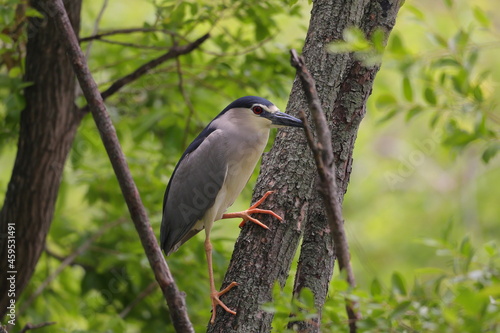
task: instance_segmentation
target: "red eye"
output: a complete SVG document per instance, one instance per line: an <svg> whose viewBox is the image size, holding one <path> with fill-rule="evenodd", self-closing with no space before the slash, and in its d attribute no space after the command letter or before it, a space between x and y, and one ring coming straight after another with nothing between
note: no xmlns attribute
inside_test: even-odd
<svg viewBox="0 0 500 333"><path fill-rule="evenodd" d="M252 109L255 115L256 114L261 114L263 112L263 108L259 106L254 106Z"/></svg>

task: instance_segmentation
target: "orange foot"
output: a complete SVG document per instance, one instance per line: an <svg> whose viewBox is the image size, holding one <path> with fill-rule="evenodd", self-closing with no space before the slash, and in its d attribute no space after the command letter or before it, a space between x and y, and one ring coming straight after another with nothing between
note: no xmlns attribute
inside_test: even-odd
<svg viewBox="0 0 500 333"><path fill-rule="evenodd" d="M230 285L219 292L215 290L212 291L210 295L211 299L212 307L212 312L211 323L212 325L215 321L216 315L216 309L217 305L221 306L224 310L236 316L236 312L228 308L228 307L218 298L228 292L230 290L238 285L236 282L232 282Z"/></svg>
<svg viewBox="0 0 500 333"><path fill-rule="evenodd" d="M264 196L248 209L244 211L240 212L231 213L223 214L222 219L231 218L238 218L238 217L243 219L239 226L240 228L244 226L248 221L250 221L260 226L265 229L270 229L264 224L256 219L251 217L250 214L254 214L258 213L265 214L269 214L275 217L280 221L284 220L278 215L270 210L265 210L257 208L266 198L275 191L269 191L264 194Z"/></svg>

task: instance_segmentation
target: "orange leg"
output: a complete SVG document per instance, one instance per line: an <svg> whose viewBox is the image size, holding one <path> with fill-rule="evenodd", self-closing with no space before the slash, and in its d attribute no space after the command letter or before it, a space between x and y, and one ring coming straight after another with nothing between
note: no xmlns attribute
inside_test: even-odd
<svg viewBox="0 0 500 333"><path fill-rule="evenodd" d="M205 242L205 248L208 266L210 283L210 295L212 306L212 312L211 323L213 324L215 320L216 316L216 309L217 305L221 306L224 310L234 315L237 313L229 308L218 298L228 292L231 289L238 285L236 282L232 282L229 286L219 292L216 290L215 285L213 274L212 253L212 246L209 238L207 235Z"/></svg>
<svg viewBox="0 0 500 333"><path fill-rule="evenodd" d="M240 212L231 213L223 214L222 219L231 218L238 218L238 217L243 219L239 226L240 228L244 226L248 221L250 221L260 226L265 229L270 229L264 224L256 219L251 217L250 214L260 213L263 214L269 214L275 217L280 221L284 220L278 215L270 210L265 210L257 208L266 198L275 191L269 191L264 194L264 196L248 209L244 211Z"/></svg>

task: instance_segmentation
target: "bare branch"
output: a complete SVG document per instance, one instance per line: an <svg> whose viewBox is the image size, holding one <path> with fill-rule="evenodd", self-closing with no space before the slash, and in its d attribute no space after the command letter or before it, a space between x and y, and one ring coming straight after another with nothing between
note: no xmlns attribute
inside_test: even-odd
<svg viewBox="0 0 500 333"><path fill-rule="evenodd" d="M168 47L164 46L146 45L137 44L133 43L120 42L116 40L113 40L105 38L102 38L98 40L100 41L100 42L128 47L131 47L136 49L155 50L164 50Z"/></svg>
<svg viewBox="0 0 500 333"><path fill-rule="evenodd" d="M62 36L61 40L65 47L85 97L89 105L98 129L116 175L133 221L156 279L162 290L171 314L173 325L178 332L195 332L188 316L183 295L178 289L152 230L147 214L129 169L123 152L118 141L117 134L105 107L103 98L99 92L97 85L91 74L75 34L71 25L62 0L55 0L46 2L54 14L54 18Z"/></svg>
<svg viewBox="0 0 500 333"><path fill-rule="evenodd" d="M301 113L301 117L304 122L306 135L309 146L313 152L317 167L320 180L321 194L325 203L326 211L337 255L340 272L345 271L346 275L346 279L350 286L354 288L356 284L350 261L350 256L349 249L344 227L344 221L342 215L342 208L339 199L338 187L336 181L336 171L331 140L331 134L319 99L314 80L305 65L304 59L298 55L295 50L290 50L292 66L296 68L297 74L300 78L308 103L317 133L318 143L314 142L312 131L303 112ZM356 321L361 318L357 310L357 304L353 301L346 299L346 309L349 320L350 332L353 333L357 331L356 325Z"/></svg>
<svg viewBox="0 0 500 333"><path fill-rule="evenodd" d="M55 259L61 262L65 261L67 258L56 253L50 249L46 246L44 252L45 250L46 255ZM93 266L74 261L69 263L69 266L77 266L81 267L86 270L93 270L94 268Z"/></svg>
<svg viewBox="0 0 500 333"><path fill-rule="evenodd" d="M155 28L130 28L126 29L119 29L92 35L87 37L81 38L79 40L80 43L87 42L98 39L101 39L102 37L115 35L122 34L128 34L140 32L144 33L151 32L160 32L171 35L178 36L178 34L174 32L168 30Z"/></svg>
<svg viewBox="0 0 500 333"><path fill-rule="evenodd" d="M153 292L158 286L157 282L153 282L147 286L125 309L120 312L119 317L123 319L127 316L130 311L145 298Z"/></svg>
<svg viewBox="0 0 500 333"><path fill-rule="evenodd" d="M243 55L250 53L256 50L261 48L267 43L276 38L276 35L274 35L264 39L256 44L244 49L240 51L224 53L220 53L206 50L202 51L207 54L219 57L231 57Z"/></svg>
<svg viewBox="0 0 500 333"><path fill-rule="evenodd" d="M100 21L101 21L104 14L106 8L108 4L108 0L103 0L103 3L94 23L93 34L96 34L99 28ZM90 41L87 46L87 49L85 53L85 56L88 60L92 46L92 41Z"/></svg>
<svg viewBox="0 0 500 333"><path fill-rule="evenodd" d="M101 37L98 41L110 44L118 45L126 47L136 48L141 49L160 50L164 50L169 47L167 46L160 46L144 45L132 43L116 41L108 39L102 38Z"/></svg>
<svg viewBox="0 0 500 333"><path fill-rule="evenodd" d="M119 90L126 85L136 80L140 77L147 73L154 68L166 61L188 53L199 47L205 40L209 38L209 34L205 34L193 42L182 46L174 46L166 53L146 63L138 68L133 72L121 78L116 81L107 89L101 93L101 98L104 100ZM87 105L80 109L80 111L85 112L89 112L89 106Z"/></svg>
<svg viewBox="0 0 500 333"><path fill-rule="evenodd" d="M56 322L44 322L46 323L34 324L29 323L24 326L20 332L21 333L28 332L26 331L36 329L40 328L45 327L47 326L56 324Z"/></svg>
<svg viewBox="0 0 500 333"><path fill-rule="evenodd" d="M183 97L185 103L188 108L189 111L188 116L186 122L184 134L182 142L182 145L183 151L186 147L189 131L191 120L193 116L195 111L188 94L187 93L185 89L184 84L183 74L179 57L177 57L176 60L176 67L178 75L179 81L178 85L181 93Z"/></svg>

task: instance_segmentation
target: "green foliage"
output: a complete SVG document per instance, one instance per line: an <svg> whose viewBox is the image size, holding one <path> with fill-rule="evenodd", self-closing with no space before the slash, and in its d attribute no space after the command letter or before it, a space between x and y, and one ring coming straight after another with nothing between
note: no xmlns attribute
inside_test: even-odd
<svg viewBox="0 0 500 333"><path fill-rule="evenodd" d="M408 122L418 115L425 114L429 116L429 125L433 128L443 128L442 144L459 151L472 145L480 146L483 151L483 160L486 164L496 154L499 140L497 87L493 83L491 66L485 65L484 59L489 57L489 48L497 42L498 31L491 24L489 14L479 6L460 2L446 1L445 20L464 14L468 10L474 14L462 19L454 19L454 25L443 26L435 23L434 17L426 13L419 4L405 4L402 10L402 15L407 15L418 25L425 28L425 33L431 42L428 50L420 51L411 46L404 32L395 31L391 36L384 57L384 66L395 72L393 82L400 81L401 90L395 89L377 97L376 106L386 114L381 117L381 121L386 121L399 114L403 114Z"/></svg>
<svg viewBox="0 0 500 333"><path fill-rule="evenodd" d="M22 82L23 69L22 50L23 45L26 41L26 36L21 33L24 22L26 16L37 16L40 14L33 10L27 10L24 14L16 13L16 7L22 2L19 0L9 0L0 6L0 69L0 100L4 101L0 105L0 142L12 143L17 134L19 125L20 113L25 104L24 97L22 91L30 83ZM0 151L2 150L3 144L0 144Z"/></svg>
<svg viewBox="0 0 500 333"><path fill-rule="evenodd" d="M362 61L368 66L380 64L385 46L384 36L384 32L379 29L375 30L371 37L367 39L362 30L356 27L348 27L343 33L343 40L334 42L329 45L329 50L333 53L348 53L353 52L356 57L361 61Z"/></svg>
<svg viewBox="0 0 500 333"><path fill-rule="evenodd" d="M307 288L302 289L298 297L292 297L281 288L278 282L276 282L273 288L273 302L263 303L262 308L265 312L274 313L273 327L279 328L278 332L294 332L294 329L285 329L289 324L298 321L308 321L318 317L317 311L315 307L313 292Z"/></svg>
<svg viewBox="0 0 500 333"><path fill-rule="evenodd" d="M356 302L362 318L358 323L358 332L499 332L500 305L497 303L500 296L500 260L498 242L488 242L480 249L474 249L468 237L457 243L444 239L424 239L420 242L435 249L435 255L441 258L444 264L437 267L425 267L417 270L413 284L409 285L400 273L393 272L389 286L383 286L378 279L373 279L369 293L361 288L351 290L343 278L337 277L332 281L329 298L323 308L321 332L348 332L347 321L344 305L346 298ZM288 295L282 295L278 285L273 292L274 302L266 304L263 308L267 311L275 313L274 328L273 332L294 332L285 328L288 322L294 320L288 315L298 313L303 321L317 316L311 292L306 289L304 294L309 295L308 301L289 300Z"/></svg>
<svg viewBox="0 0 500 333"><path fill-rule="evenodd" d="M382 31L377 30L368 39L358 27L350 27L343 32L343 40L330 43L329 50L334 53L352 53L367 65L380 64L384 54L384 66L391 66L399 77L393 79L400 81L401 93L394 89L386 94L379 95L375 105L386 114L379 119L384 122L399 114L404 114L407 121L422 113L431 114L430 124L431 128L441 127L445 129L442 142L449 147L460 150L472 143L478 142L484 151L483 160L486 164L497 152L498 142L498 102L491 76L492 70L482 63L481 59L493 42L498 44L497 37L499 32L492 25L488 14L479 6L468 5L473 16L463 21L459 21L458 25L451 30L445 31L438 26L431 25L434 18L420 10L419 5L406 3L402 10L404 16L405 10L417 24L427 27L426 32L433 43L432 50L426 50L426 54L422 55L406 45L405 31L392 33L386 50ZM449 13L456 13L459 4L452 1L444 1Z"/></svg>

